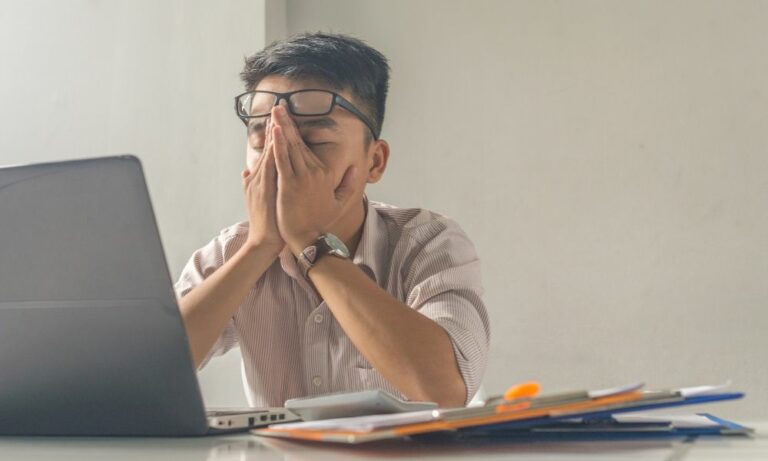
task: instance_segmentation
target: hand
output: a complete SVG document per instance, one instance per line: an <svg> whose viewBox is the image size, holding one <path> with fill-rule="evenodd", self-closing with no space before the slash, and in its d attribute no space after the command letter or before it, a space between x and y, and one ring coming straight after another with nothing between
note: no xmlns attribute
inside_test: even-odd
<svg viewBox="0 0 768 461"><path fill-rule="evenodd" d="M333 172L306 146L301 137L298 129L283 106L275 106L272 111L274 156L277 169L277 219L280 232L292 252L297 255L324 233L337 221L353 197L354 190L353 181L357 170L353 165L346 169L340 182L334 178Z"/></svg>
<svg viewBox="0 0 768 461"><path fill-rule="evenodd" d="M285 246L285 242L279 232L277 221L277 173L275 160L273 139L271 135L271 124L268 120L265 135L266 135L264 147L252 170L246 169L241 173L249 219L249 228L247 244L258 246L263 245L274 249L278 254Z"/></svg>

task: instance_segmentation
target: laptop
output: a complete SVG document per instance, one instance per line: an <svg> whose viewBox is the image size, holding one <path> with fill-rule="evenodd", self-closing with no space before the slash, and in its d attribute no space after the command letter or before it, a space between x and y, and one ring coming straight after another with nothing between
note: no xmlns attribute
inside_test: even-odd
<svg viewBox="0 0 768 461"><path fill-rule="evenodd" d="M206 412L140 162L134 155L117 156L7 167L0 167L0 435L105 435L192 436L239 431L298 418L285 408L254 408Z"/></svg>

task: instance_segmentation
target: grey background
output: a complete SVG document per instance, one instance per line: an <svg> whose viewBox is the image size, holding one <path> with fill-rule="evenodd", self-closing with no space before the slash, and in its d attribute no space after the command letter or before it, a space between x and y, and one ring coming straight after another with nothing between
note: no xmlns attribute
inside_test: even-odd
<svg viewBox="0 0 768 461"><path fill-rule="evenodd" d="M296 32L321 30L350 33L366 40L389 57L393 73L383 137L393 146L389 168L381 183L369 188L369 197L396 205L426 207L456 219L475 242L481 256L493 333L485 390L497 392L518 381L539 379L547 391L644 381L653 388L734 381L734 388L749 392L746 400L711 407L722 416L758 418L768 415L766 345L768 286L768 162L764 153L767 143L768 3L760 1L461 1L277 0L273 1L177 2L4 2L0 12L0 123L0 164L133 151L143 157L172 273L176 276L189 255L223 227L244 218L238 174L244 162L244 136L229 101L241 88L237 78L244 56L261 48L266 41ZM201 376L209 404L244 403L239 380L239 358L235 352L211 363Z"/></svg>
<svg viewBox="0 0 768 461"><path fill-rule="evenodd" d="M0 164L14 164L134 152L142 161L172 275L175 280L192 252L210 240L223 227L246 218L239 174L245 164L244 127L234 114L232 97L242 91L238 75L245 56L263 47L265 36L265 7L263 1L131 0L107 1L67 0L0 0ZM232 354L201 373L201 385L209 404L246 404L238 372L239 356ZM1 216L1 222L13 217Z"/></svg>
<svg viewBox="0 0 768 461"><path fill-rule="evenodd" d="M768 162L764 153L768 142L768 40L768 3L756 1L341 1L290 0L287 4L288 33L323 30L351 33L364 38L390 58L394 74L383 135L392 145L391 162L383 181L369 190L370 197L399 205L427 207L455 218L475 241L482 259L492 326L492 350L485 388L496 392L515 382L536 378L549 390L645 380L653 388L734 380L734 387L751 392L743 402L712 407L717 413L761 417L768 415L768 364L766 360L768 320Z"/></svg>

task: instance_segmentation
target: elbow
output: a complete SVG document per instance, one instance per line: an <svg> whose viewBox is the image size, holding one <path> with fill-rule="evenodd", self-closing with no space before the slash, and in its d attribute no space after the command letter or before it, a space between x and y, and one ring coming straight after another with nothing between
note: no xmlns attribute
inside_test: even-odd
<svg viewBox="0 0 768 461"><path fill-rule="evenodd" d="M463 378L459 377L454 384L449 394L439 405L446 408L459 407L464 407L467 403L467 389Z"/></svg>
<svg viewBox="0 0 768 461"><path fill-rule="evenodd" d="M464 407L466 404L466 396L467 392L465 382L460 376L456 379L452 380L439 387L434 387L423 393L422 392L423 400L437 403L440 408L449 408Z"/></svg>

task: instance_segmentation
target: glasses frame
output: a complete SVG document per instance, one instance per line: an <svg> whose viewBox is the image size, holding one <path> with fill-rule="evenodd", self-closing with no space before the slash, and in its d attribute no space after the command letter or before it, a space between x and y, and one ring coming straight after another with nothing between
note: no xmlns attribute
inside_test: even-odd
<svg viewBox="0 0 768 461"><path fill-rule="evenodd" d="M281 100L285 100L289 110L293 115L300 116L320 116L330 114L336 106L340 106L350 112L361 120L370 130L375 140L379 139L379 131L375 124L361 111L350 102L342 96L332 91L321 89L304 89L295 91L283 93L261 90L248 91L235 96L235 110L237 115L247 127L249 119L264 117L269 116L269 113L261 115L245 115L240 112L240 107L239 100L246 95L250 94L263 93L276 95L275 106L279 105ZM303 114L295 114L290 100L291 96L297 93L310 92L310 91L327 93L333 95L332 101L329 110L323 113L307 115Z"/></svg>

